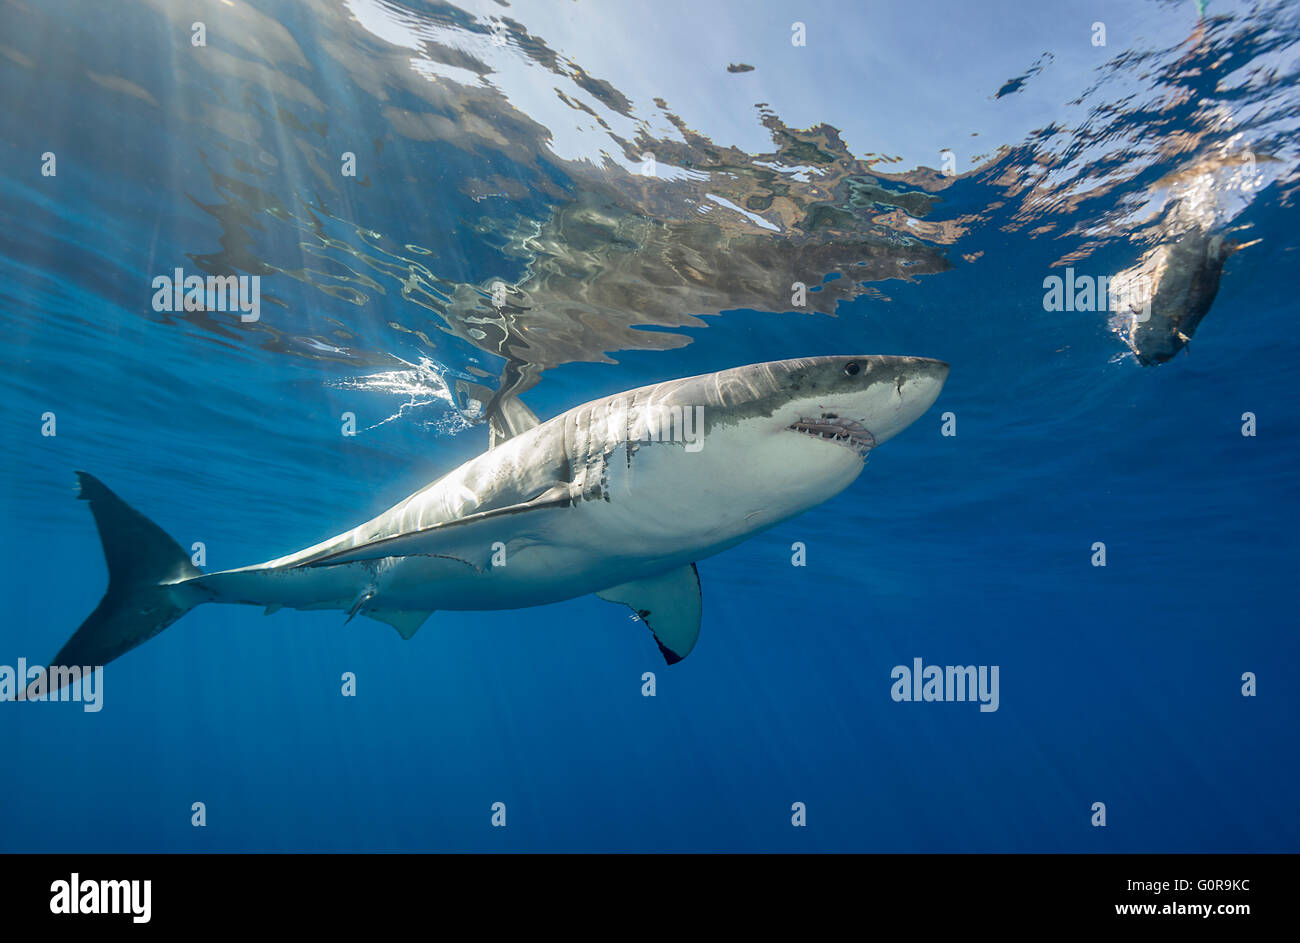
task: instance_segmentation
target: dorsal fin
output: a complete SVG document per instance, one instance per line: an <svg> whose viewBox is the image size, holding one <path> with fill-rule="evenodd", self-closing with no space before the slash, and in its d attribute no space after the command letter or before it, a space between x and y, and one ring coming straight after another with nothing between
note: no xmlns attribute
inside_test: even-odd
<svg viewBox="0 0 1300 943"><path fill-rule="evenodd" d="M458 392L474 398L483 403L489 425L489 449L540 424L539 418L517 398L517 394L494 392L487 387L464 380L457 380L456 387Z"/></svg>
<svg viewBox="0 0 1300 943"><path fill-rule="evenodd" d="M540 421L536 415L515 396L507 396L490 407L490 449L501 442L519 435L539 425Z"/></svg>

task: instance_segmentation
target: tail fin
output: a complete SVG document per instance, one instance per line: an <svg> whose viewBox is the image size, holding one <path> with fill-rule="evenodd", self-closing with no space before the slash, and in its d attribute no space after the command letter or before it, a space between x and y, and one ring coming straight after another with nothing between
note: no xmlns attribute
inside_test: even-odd
<svg viewBox="0 0 1300 943"><path fill-rule="evenodd" d="M160 633L201 601L203 596L169 584L201 575L184 550L158 526L125 503L99 480L84 472L77 472L81 499L88 501L97 525L109 573L109 586L98 606L54 657L49 666L102 666ZM47 672L53 679L68 673Z"/></svg>

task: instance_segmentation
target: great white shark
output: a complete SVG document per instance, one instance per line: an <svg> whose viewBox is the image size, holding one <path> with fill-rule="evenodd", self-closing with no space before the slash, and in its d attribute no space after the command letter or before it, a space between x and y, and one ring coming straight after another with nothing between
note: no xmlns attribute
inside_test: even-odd
<svg viewBox="0 0 1300 943"><path fill-rule="evenodd" d="M689 655L699 635L702 604L696 563L839 494L863 472L866 454L916 421L937 399L950 367L939 360L899 356L827 356L762 363L647 386L582 404L542 423L516 398L493 411L489 449L371 520L314 546L264 563L204 574L173 539L90 474L78 472L81 499L89 501L106 557L110 585L98 606L50 662L50 666L103 666L158 634L198 604L213 602L308 610L336 610L385 622L408 640L435 610L500 610L537 606L591 594L629 606L650 629L668 664Z"/></svg>

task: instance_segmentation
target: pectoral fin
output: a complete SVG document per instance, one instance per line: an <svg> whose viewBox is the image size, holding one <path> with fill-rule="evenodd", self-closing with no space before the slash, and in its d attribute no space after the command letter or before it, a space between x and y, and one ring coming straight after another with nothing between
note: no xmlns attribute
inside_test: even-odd
<svg viewBox="0 0 1300 943"><path fill-rule="evenodd" d="M457 566L478 570L487 565L489 549L499 532L496 528L501 520L512 515L554 510L571 506L567 484L558 484L530 501L476 513L455 520L438 523L422 529L401 532L337 550L325 550L309 558L299 560L296 565L307 567L330 566L398 556L417 555L442 558ZM481 566L457 554L476 542L483 553ZM489 525L491 530L484 532L481 525Z"/></svg>
<svg viewBox="0 0 1300 943"><path fill-rule="evenodd" d="M614 586L596 593L599 598L629 606L650 629L667 663L671 665L686 657L696 644L700 629L702 606L701 589L696 567L693 563L664 574Z"/></svg>

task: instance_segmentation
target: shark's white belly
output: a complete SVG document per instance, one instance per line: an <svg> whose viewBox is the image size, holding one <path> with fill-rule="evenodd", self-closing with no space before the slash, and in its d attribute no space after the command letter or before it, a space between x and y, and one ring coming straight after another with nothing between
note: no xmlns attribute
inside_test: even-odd
<svg viewBox="0 0 1300 943"><path fill-rule="evenodd" d="M631 453L619 448L608 457L602 496L568 507L534 512L504 521L494 555L480 544L462 548L467 558L488 563L475 570L461 563L459 578L447 580L449 561L408 556L396 566L390 592L393 599L445 609L496 609L538 605L573 598L700 560L722 551L839 493L859 475L864 463L856 452L830 442L812 451L791 436L774 435L759 442L737 434L733 443L724 429L711 436L705 448L692 454L679 444L643 443Z"/></svg>

